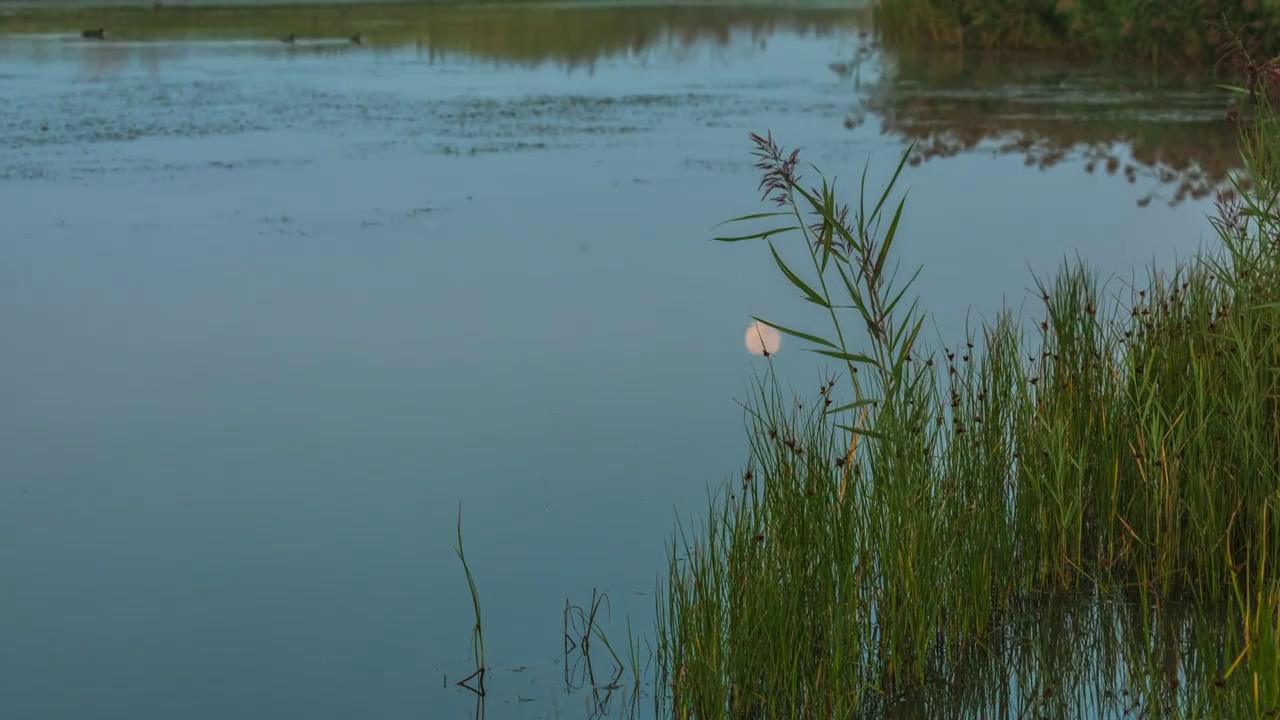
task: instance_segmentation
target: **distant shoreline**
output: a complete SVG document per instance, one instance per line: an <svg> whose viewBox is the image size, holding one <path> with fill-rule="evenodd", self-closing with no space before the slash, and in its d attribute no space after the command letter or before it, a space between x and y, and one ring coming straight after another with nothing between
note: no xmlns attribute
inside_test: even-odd
<svg viewBox="0 0 1280 720"><path fill-rule="evenodd" d="M250 0L171 0L162 3L165 9L202 8L258 8L262 9L281 8L297 9L313 6L383 7L387 6L420 5L443 7L482 6L525 6L530 5L578 7L728 7L748 9L837 10L870 10L874 5L876 0L803 0L799 1L753 0L488 0L379 0L364 2L348 0L265 0L261 3ZM124 0L0 0L0 13L15 11L30 13L45 11L90 10L128 10L132 9L152 11L152 4L143 0L134 1Z"/></svg>

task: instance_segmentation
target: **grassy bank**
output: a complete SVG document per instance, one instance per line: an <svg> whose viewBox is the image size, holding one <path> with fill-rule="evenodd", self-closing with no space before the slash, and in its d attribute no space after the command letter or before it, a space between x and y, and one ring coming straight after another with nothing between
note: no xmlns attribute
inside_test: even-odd
<svg viewBox="0 0 1280 720"><path fill-rule="evenodd" d="M1133 58L1171 64L1213 64L1220 56L1220 48L1231 38L1221 25L1240 35L1255 52L1270 56L1280 53L1280 24L1276 23L1280 6L1275 0L1163 0L1154 3L1143 0L881 0L877 8L877 23L887 38L950 47L1011 51L1047 52L1067 55Z"/></svg>
<svg viewBox="0 0 1280 720"><path fill-rule="evenodd" d="M1065 264L1054 279L1037 282L1040 310L1030 319L1004 313L978 328L959 328L942 344L926 339L926 313L911 301L912 272L897 273L893 248L904 205L888 202L894 188L843 207L828 183L801 180L799 158L766 138L754 138L764 188L781 210L745 219L767 227L734 240L768 239L774 262L828 325L826 336L779 327L842 368L812 396L791 400L766 376L751 407L752 453L744 473L727 484L699 525L680 528L672 545L668 581L658 600L658 653L664 717L841 717L902 707L969 716L1035 717L1094 709L1119 717L1272 717L1280 711L1280 424L1280 170L1280 123L1274 105L1263 101L1238 133L1251 182L1237 182L1235 200L1222 199L1214 223L1218 242L1170 272L1150 270L1144 282L1103 284L1084 264ZM1053 607L1067 607L1068 628L1043 623Z"/></svg>

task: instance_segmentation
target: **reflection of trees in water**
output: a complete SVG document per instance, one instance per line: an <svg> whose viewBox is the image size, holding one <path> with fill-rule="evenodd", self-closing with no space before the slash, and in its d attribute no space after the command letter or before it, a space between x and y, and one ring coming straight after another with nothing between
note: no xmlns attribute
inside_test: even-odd
<svg viewBox="0 0 1280 720"><path fill-rule="evenodd" d="M700 46L723 48L739 42L746 48L757 48L767 36L780 32L822 36L863 26L868 19L866 11L680 6L674 7L625 7L603 8L537 7L496 10L465 10L443 13L416 31L418 43L434 52L451 53L518 64L556 63L572 67L586 66L610 58L661 51L684 54Z"/></svg>
<svg viewBox="0 0 1280 720"><path fill-rule="evenodd" d="M822 36L866 24L866 11L721 7L434 7L422 4L364 5L183 7L153 12L150 8L25 10L0 17L0 32L78 33L81 27L107 27L108 43L114 40L183 39L274 40L290 32L298 33L299 50L336 53L352 49L339 43L308 46L306 40L327 39L346 41L354 32L363 32L364 48L371 51L417 48L429 57L461 57L520 65L556 64L571 68L588 67L604 59L661 51L686 52L699 46L726 47L738 42L753 49L768 35L782 31Z"/></svg>
<svg viewBox="0 0 1280 720"><path fill-rule="evenodd" d="M525 66L553 63L569 69L588 68L608 59L664 52L676 59L689 59L700 46L726 48L738 40L746 47L754 47L758 38L782 31L802 31L812 26L824 35L854 21L850 13L828 12L815 13L704 8L657 9L651 8L590 9L556 8L530 8L521 10L460 13L442 18L416 31L414 44L433 58L464 57Z"/></svg>
<svg viewBox="0 0 1280 720"><path fill-rule="evenodd" d="M1229 174L1240 166L1236 131L1225 119L1229 98L1211 88L1211 78L1193 75L1155 79L1113 69L1054 63L978 58L956 54L916 54L886 51L884 74L867 96L867 107L881 118L883 130L917 143L913 164L979 150L1022 155L1026 165L1045 169L1069 163L1088 173L1101 173L1152 190L1137 201L1141 207L1159 200L1173 205L1230 191Z"/></svg>
<svg viewBox="0 0 1280 720"><path fill-rule="evenodd" d="M172 46L146 44L137 46L108 45L104 44L92 53L78 56L82 73L86 78L99 79L119 75L136 63L141 65L152 75L158 74L163 63L173 61L187 55Z"/></svg>

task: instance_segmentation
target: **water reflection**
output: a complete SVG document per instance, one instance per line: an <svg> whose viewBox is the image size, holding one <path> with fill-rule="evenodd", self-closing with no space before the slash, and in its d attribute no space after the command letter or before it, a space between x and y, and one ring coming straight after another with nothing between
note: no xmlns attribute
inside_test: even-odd
<svg viewBox="0 0 1280 720"><path fill-rule="evenodd" d="M586 706L585 713L588 720L597 720L614 715L635 717L641 693L642 670L639 666L639 650L634 637L627 637L627 646L614 647L602 626L613 612L608 593L593 590L590 602L583 605L573 604L566 598L563 617L564 631L564 691L567 697L581 692ZM627 657L631 663L630 683L624 680L627 662L619 653L629 651Z"/></svg>
<svg viewBox="0 0 1280 720"><path fill-rule="evenodd" d="M1218 192L1229 193L1228 173L1240 165L1235 130L1226 120L1230 99L1223 93L1211 89L1212 78L1199 74L1157 77L1130 69L1076 65L1063 62L915 51L896 46L884 52L885 71L866 99L868 108L882 119L883 131L917 143L912 165L975 151L1022 155L1026 165L1042 169L1061 167L1088 174L1103 174L1146 190L1136 202L1142 208L1154 202L1177 205L1188 199L1204 199Z"/></svg>
<svg viewBox="0 0 1280 720"><path fill-rule="evenodd" d="M119 77L135 62L154 74L194 53L210 53L209 45L191 40L214 41L217 53L294 60L326 58L356 54L407 55L431 63L477 63L530 68L552 65L572 74L620 59L639 66L660 62L687 63L706 51L752 54L767 46L767 38L780 32L862 37L843 57L832 57L827 71L814 67L815 78L829 71L856 95L843 122L847 129L859 128L871 114L881 118L883 132L917 143L913 164L978 151L1022 155L1026 165L1110 176L1143 189L1136 202L1140 206L1206 198L1229 189L1228 173L1239 165L1234 131L1225 121L1228 99L1210 89L1211 79L1200 74L1156 77L1140 71L1048 61L929 52L898 45L873 49L866 39L872 21L865 10L704 7L552 7L441 8L421 5L337 4L313 6L253 6L14 11L0 17L0 33L16 33L0 44L0 57L48 63L74 57L87 79ZM107 26L109 41L79 39L79 27ZM60 42L20 38L23 33L61 34ZM279 41L289 33L298 37L294 44Z"/></svg>
<svg viewBox="0 0 1280 720"><path fill-rule="evenodd" d="M528 67L552 64L568 69L588 69L608 59L659 55L677 60L705 48L723 48L739 43L744 49L759 48L768 36L781 31L821 35L865 25L869 17L865 10L708 7L563 7L534 5L516 7L444 8L414 4L384 5L364 4L292 7L192 7L161 10L107 9L92 11L20 11L0 16L0 33L33 33L67 35L67 50L96 55L80 45L79 29L89 23L107 27L112 43L94 42L101 47L123 44L132 51L142 52L137 41L210 40L237 41L243 51L276 55L328 55L356 51L396 51L412 48L430 61L465 59ZM0 52L35 60L51 48L7 43ZM188 46L166 44L161 55L177 61L191 50ZM284 45L278 38L294 34L297 42ZM358 33L361 43L349 42Z"/></svg>
<svg viewBox="0 0 1280 720"><path fill-rule="evenodd" d="M907 720L920 717L1001 719L1046 718L1220 717L1275 716L1280 712L1280 679L1266 676L1270 654L1280 648L1280 637L1265 626L1274 607L1253 608L1250 612L1261 612L1263 628L1252 633L1238 608L1206 607L1187 598L1162 598L1104 580L1096 590L1062 595L1031 595L1009 610L984 637L946 656L932 658L925 682L867 693L862 715ZM657 688L656 714L639 700L651 698L655 689L636 672L652 660L650 652L637 650L637 638L613 637L614 642L631 642L630 654L621 658L600 626L607 596L593 593L590 605L565 604L564 703L582 700L587 720L608 717L636 719L669 716L667 688ZM475 717L484 716L484 699L477 695ZM602 673L593 669L592 641Z"/></svg>
<svg viewBox="0 0 1280 720"><path fill-rule="evenodd" d="M1109 586L1100 591L1076 596L1031 598L989 636L946 661L946 668L924 686L887 699L881 716L899 718L930 717L987 718L1070 717L1096 718L1165 717L1247 717L1260 711L1269 718L1276 710L1275 679L1265 677L1260 691L1246 664L1234 676L1229 671L1232 661L1251 650L1250 658L1260 661L1254 670L1267 668L1267 653L1276 650L1276 636L1266 629L1250 643L1246 639L1246 622L1238 611L1206 609L1187 600L1159 599L1129 590Z"/></svg>

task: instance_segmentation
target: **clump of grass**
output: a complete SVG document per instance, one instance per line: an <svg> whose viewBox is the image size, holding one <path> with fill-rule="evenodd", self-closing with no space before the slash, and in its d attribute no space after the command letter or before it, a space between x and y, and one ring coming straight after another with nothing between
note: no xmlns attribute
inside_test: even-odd
<svg viewBox="0 0 1280 720"><path fill-rule="evenodd" d="M877 25L886 39L968 49L1048 52L1077 56L1133 58L1159 63L1212 65L1219 57L1221 43L1229 38L1224 25L1243 33L1255 52L1270 55L1280 51L1280 26L1276 26L1276 4L1263 0L1163 0L1154 3L1143 0L880 0L876 8Z"/></svg>
<svg viewBox="0 0 1280 720"><path fill-rule="evenodd" d="M759 384L761 412L752 416L752 466L715 503L698 538L683 534L671 557L671 575L664 605L659 607L658 647L660 686L669 688L676 717L717 717L728 707L735 716L786 716L791 708L806 705L812 693L822 693L831 707L850 712L860 704L864 682L854 670L864 664L870 621L859 613L832 613L838 602L853 608L865 602L857 557L862 541L853 503L837 503L838 473L831 462L847 451L835 429L820 423L820 409L831 388L827 382L807 411L795 407L787 414L775 382Z"/></svg>
<svg viewBox="0 0 1280 720"><path fill-rule="evenodd" d="M1107 588L1127 593L1139 617L1125 626L1135 639L1123 660L1142 714L1180 714L1195 705L1216 716L1277 711L1280 587L1273 569L1280 545L1280 309L1279 125L1275 105L1263 93L1241 135L1250 182L1237 179L1235 199L1222 198L1214 224L1220 242L1169 272L1150 270L1145 286L1105 284L1081 262L1064 265L1053 280L1037 280L1041 309L1030 325L1004 311L948 346L921 337L925 314L907 293L920 270L900 275L891 257L905 202L888 203L903 163L875 202L850 208L837 202L834 180L803 186L798 153L784 151L768 136L752 135L765 193L781 210L737 219L771 225L724 241L765 240L779 270L829 324L827 336L762 321L843 365L843 379L824 379L816 396L788 403L771 375L760 381L750 409L751 459L741 479L727 484L699 528L678 527L658 611L658 677L674 717L827 717L869 712L900 696L951 682L976 650L996 647L1002 630L1042 599L1096 596ZM1225 665L1202 662L1198 679L1176 674L1154 653L1157 618L1179 603L1224 615L1239 641ZM1250 689L1213 699L1206 689L1242 671L1254 678ZM1046 701L1052 692L1043 667L1027 679ZM799 240L788 261L773 239L786 236ZM1201 692L1170 695L1175 681Z"/></svg>

